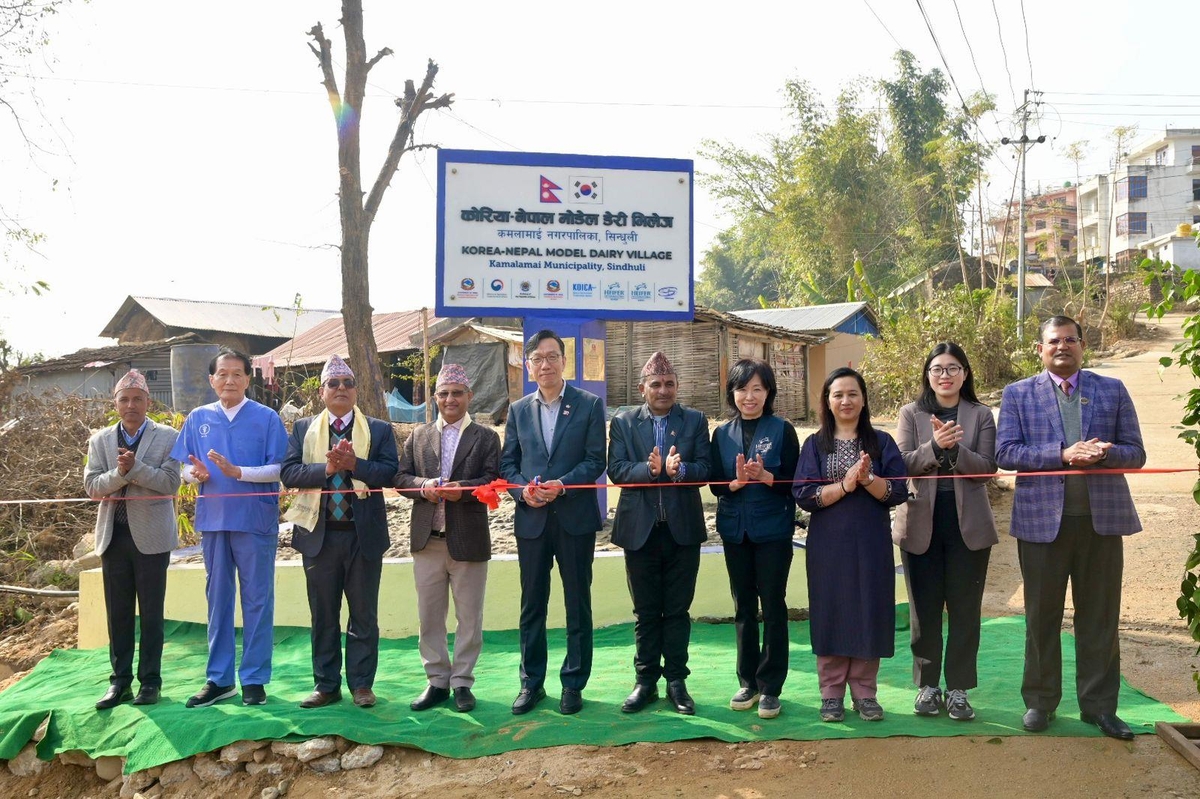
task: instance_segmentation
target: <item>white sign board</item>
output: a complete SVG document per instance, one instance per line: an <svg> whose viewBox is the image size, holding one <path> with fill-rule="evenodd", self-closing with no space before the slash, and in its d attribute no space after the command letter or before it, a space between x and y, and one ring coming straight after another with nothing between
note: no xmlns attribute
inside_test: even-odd
<svg viewBox="0 0 1200 799"><path fill-rule="evenodd" d="M441 150L438 161L437 316L538 316L690 321L693 314L692 264L693 164L688 160L451 150Z"/></svg>

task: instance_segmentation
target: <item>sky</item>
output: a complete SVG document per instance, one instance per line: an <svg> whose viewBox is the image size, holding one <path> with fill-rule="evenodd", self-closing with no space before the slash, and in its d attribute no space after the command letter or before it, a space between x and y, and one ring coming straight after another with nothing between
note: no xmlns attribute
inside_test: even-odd
<svg viewBox="0 0 1200 799"><path fill-rule="evenodd" d="M830 4L759 2L724 4L612 0L603 4L365 2L367 51L395 50L371 71L363 121L363 183L373 182L398 118L392 101L408 78L419 82L430 57L441 66L435 89L456 94L452 109L421 116L416 141L451 148L695 159L698 173L712 167L699 156L706 138L758 148L764 136L787 130L781 88L788 78L807 80L831 103L839 89L855 79L891 76L893 55L900 46L913 52L923 69L948 70L964 97L982 88L996 96L998 110L980 125L989 142L1020 134L1014 113L1028 87L1042 92L1030 133L1048 136L1028 156L1029 191L1075 181L1075 166L1062 155L1067 143L1089 141L1082 177L1106 170L1114 148L1107 135L1114 125L1138 124L1140 140L1166 127L1200 127L1200 95L1195 81L1194 4L1160 0L1149 14L1131 3L1107 1L853 0ZM74 1L49 25L50 43L0 90L19 110L34 147L24 144L10 118L0 114L0 208L45 238L35 254L13 247L0 269L0 333L19 351L50 356L110 342L98 335L128 294L290 306L298 293L305 308L340 309L335 128L306 32L319 20L332 41L339 74L343 49L337 0L298 0L270 3L220 0L188 5L140 0ZM433 307L436 200L435 152L407 153L382 205L371 235L371 303L378 312ZM698 185L695 198L695 262L732 218ZM1005 146L988 167L987 197L998 204L1011 197L1016 165L1014 148ZM51 284L39 298L12 289L38 279Z"/></svg>

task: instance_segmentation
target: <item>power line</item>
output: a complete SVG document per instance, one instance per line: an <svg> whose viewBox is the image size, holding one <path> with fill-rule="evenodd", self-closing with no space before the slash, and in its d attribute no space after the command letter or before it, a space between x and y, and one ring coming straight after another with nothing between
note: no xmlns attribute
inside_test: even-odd
<svg viewBox="0 0 1200 799"><path fill-rule="evenodd" d="M1036 85L1034 79L1030 48L1029 30L1025 10L1025 0L1020 0L1020 5L1022 24L1024 29L1025 39L1025 47L1027 59L1029 67L1030 83L1031 89Z"/></svg>
<svg viewBox="0 0 1200 799"><path fill-rule="evenodd" d="M902 50L906 49L891 31L871 5L869 0L862 0L868 9L892 39L895 44Z"/></svg>
<svg viewBox="0 0 1200 799"><path fill-rule="evenodd" d="M1008 78L1008 82L1013 106L1017 106L1013 77L1010 69L1006 50L1001 22L996 4L996 0L991 0L997 27L999 42L1003 57L1003 62Z"/></svg>

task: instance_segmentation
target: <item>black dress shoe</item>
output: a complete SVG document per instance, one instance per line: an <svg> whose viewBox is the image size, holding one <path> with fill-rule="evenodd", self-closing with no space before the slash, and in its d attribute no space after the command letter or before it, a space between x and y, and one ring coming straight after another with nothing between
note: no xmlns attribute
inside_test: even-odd
<svg viewBox="0 0 1200 799"><path fill-rule="evenodd" d="M563 688L559 708L562 715L571 715L577 713L582 709L583 703L580 690L575 689Z"/></svg>
<svg viewBox="0 0 1200 799"><path fill-rule="evenodd" d="M1048 728L1049 724L1055 717L1054 711L1046 711L1033 708L1029 708L1025 713L1023 717L1023 726L1025 730L1032 732L1039 732L1044 731Z"/></svg>
<svg viewBox="0 0 1200 799"><path fill-rule="evenodd" d="M512 705L512 714L517 715L526 714L535 708L538 703L546 696L544 689L540 687L536 689L522 688Z"/></svg>
<svg viewBox="0 0 1200 799"><path fill-rule="evenodd" d="M475 709L476 704L476 700L470 688L465 686L452 688L454 698L455 710L458 712L469 712Z"/></svg>
<svg viewBox="0 0 1200 799"><path fill-rule="evenodd" d="M450 690L447 688L442 688L428 685L421 695L410 703L410 709L414 711L423 711L436 706L442 703L450 697Z"/></svg>
<svg viewBox="0 0 1200 799"><path fill-rule="evenodd" d="M695 715L695 705L694 701L688 692L684 680L674 680L667 683L667 694L668 698L674 705L676 711L681 714L686 715Z"/></svg>
<svg viewBox="0 0 1200 799"><path fill-rule="evenodd" d="M104 710L111 709L122 703L127 702L133 699L133 694L131 688L127 686L110 685L109 689L101 699L95 703L96 710Z"/></svg>
<svg viewBox="0 0 1200 799"><path fill-rule="evenodd" d="M323 692L319 690L314 690L310 695L300 702L300 707L305 709L320 708L341 701L343 697L339 688L331 692Z"/></svg>
<svg viewBox="0 0 1200 799"><path fill-rule="evenodd" d="M626 713L634 713L641 710L651 703L657 701L659 697L656 685L648 685L641 683L636 683L634 688L630 695L624 700L621 710Z"/></svg>
<svg viewBox="0 0 1200 799"><path fill-rule="evenodd" d="M1081 712L1080 717L1081 721L1097 726L1106 736L1121 740L1132 740L1135 736L1129 726L1114 713L1108 714L1092 714Z"/></svg>
<svg viewBox="0 0 1200 799"><path fill-rule="evenodd" d="M161 689L157 686L150 686L142 685L137 694L133 699L132 704L141 706L144 705L153 705L158 703Z"/></svg>

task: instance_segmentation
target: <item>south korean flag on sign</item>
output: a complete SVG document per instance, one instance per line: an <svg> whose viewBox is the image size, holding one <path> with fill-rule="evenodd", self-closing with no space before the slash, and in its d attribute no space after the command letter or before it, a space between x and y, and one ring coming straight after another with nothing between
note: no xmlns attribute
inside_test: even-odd
<svg viewBox="0 0 1200 799"><path fill-rule="evenodd" d="M586 177L572 176L570 180L570 189L572 200L576 203L589 203L602 204L602 179L598 177Z"/></svg>

